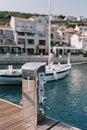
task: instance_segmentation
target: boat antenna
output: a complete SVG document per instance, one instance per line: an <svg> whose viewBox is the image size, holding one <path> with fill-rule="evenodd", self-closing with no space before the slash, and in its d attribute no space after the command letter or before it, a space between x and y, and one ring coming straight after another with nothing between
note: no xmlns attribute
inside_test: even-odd
<svg viewBox="0 0 87 130"><path fill-rule="evenodd" d="M50 50L51 38L51 32L50 34L51 30L51 0L48 0L48 13L49 11L48 18L48 22L49 20L48 25L48 56L49 56L48 60L48 64L50 64Z"/></svg>

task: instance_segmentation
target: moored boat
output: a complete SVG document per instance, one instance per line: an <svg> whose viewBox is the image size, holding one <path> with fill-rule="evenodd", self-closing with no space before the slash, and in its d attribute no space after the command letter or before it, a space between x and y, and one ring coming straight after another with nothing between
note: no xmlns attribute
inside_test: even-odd
<svg viewBox="0 0 87 130"><path fill-rule="evenodd" d="M50 58L51 52L50 53L51 49L50 45L51 41L51 18L50 20L51 16L51 11L50 13L51 9L51 4L50 0L49 1L49 23L48 30L49 36L48 37L48 41L49 45L48 43L49 47L48 52L49 52L48 57L48 65L46 67L46 81L52 81L56 80L61 79L67 76L71 67L70 60L70 56L68 53L68 60L67 64L60 64L60 61L58 65L57 63L56 65L51 62L51 56Z"/></svg>
<svg viewBox="0 0 87 130"><path fill-rule="evenodd" d="M1 85L12 84L21 84L22 82L22 70L20 69L13 69L13 67L14 66L10 65L9 64L8 69L0 70L0 83Z"/></svg>
<svg viewBox="0 0 87 130"><path fill-rule="evenodd" d="M71 69L71 65L67 64L63 64L59 65L51 64L51 67L50 65L46 66L46 81L53 81L58 80L64 78L69 74L69 70Z"/></svg>
<svg viewBox="0 0 87 130"><path fill-rule="evenodd" d="M47 65L46 66L46 71L45 74L47 83L49 81L51 81L58 80L63 78L67 76L71 67L71 65L69 64L57 64L59 65L51 63ZM8 69L0 70L0 83L1 85L10 84L22 84L22 69L13 69L12 65L10 65Z"/></svg>

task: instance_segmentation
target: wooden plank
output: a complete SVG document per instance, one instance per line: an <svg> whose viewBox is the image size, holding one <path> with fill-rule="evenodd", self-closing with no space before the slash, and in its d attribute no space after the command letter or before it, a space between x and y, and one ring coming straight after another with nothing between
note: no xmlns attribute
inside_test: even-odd
<svg viewBox="0 0 87 130"><path fill-rule="evenodd" d="M50 130L48 129L55 130L61 130L59 129L66 130L81 130L77 128L76 128L61 122L59 123L57 123L59 122L53 119L51 119L47 117L45 121L40 123L37 127L38 128L35 128L34 123L31 121L29 119L34 120L32 115L30 113L30 115L32 118L27 119L29 120L24 119L23 115L23 111L22 107L20 107L17 105L15 105L6 101L2 100L0 100L0 109L1 107L0 112L0 130Z"/></svg>
<svg viewBox="0 0 87 130"><path fill-rule="evenodd" d="M20 121L17 119L9 120L8 118L6 123L6 121L2 123L0 121L0 129L2 129L0 130L5 129L11 125L15 124Z"/></svg>
<svg viewBox="0 0 87 130"><path fill-rule="evenodd" d="M5 107L3 108L5 109L1 109L0 114L0 129L4 129L10 125L15 124L17 122L18 122L23 119L23 112L21 108L22 107L16 107L18 106L11 104L13 103L10 104L9 102L5 101L3 101L5 103L2 104L2 103L3 102L1 101L0 101L2 105Z"/></svg>
<svg viewBox="0 0 87 130"><path fill-rule="evenodd" d="M20 112L19 113L17 112L16 114L12 115L7 115L1 118L0 119L0 125L3 124L3 125L6 124L10 123L11 121L15 119L19 120L23 119Z"/></svg>
<svg viewBox="0 0 87 130"><path fill-rule="evenodd" d="M59 123L55 126L52 128L50 129L53 130L80 130L77 128L75 129L75 127L73 127L64 123L61 122Z"/></svg>
<svg viewBox="0 0 87 130"><path fill-rule="evenodd" d="M26 122L22 121L20 122L15 123L17 124L12 125L7 128L4 129L6 130L36 130L36 128L31 124L29 123L31 122Z"/></svg>
<svg viewBox="0 0 87 130"><path fill-rule="evenodd" d="M0 102L0 110L6 109L7 108L11 106L10 104L6 103L4 103Z"/></svg>
<svg viewBox="0 0 87 130"><path fill-rule="evenodd" d="M22 108L22 107L16 104L10 102L3 99L0 99L0 105L2 103L8 105L10 105L11 107L11 105L15 107Z"/></svg>

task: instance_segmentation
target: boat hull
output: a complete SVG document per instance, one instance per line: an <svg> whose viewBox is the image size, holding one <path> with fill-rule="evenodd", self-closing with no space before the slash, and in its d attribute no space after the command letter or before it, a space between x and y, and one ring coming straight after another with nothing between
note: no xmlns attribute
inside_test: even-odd
<svg viewBox="0 0 87 130"><path fill-rule="evenodd" d="M61 70L55 70L55 74L54 71L50 71L50 73L46 73L46 79L47 83L49 81L54 81L65 78L67 75L68 77L69 71L71 68L71 66L70 66L66 68Z"/></svg>
<svg viewBox="0 0 87 130"><path fill-rule="evenodd" d="M4 85L17 84L22 84L22 76L20 77L10 77L2 76L4 77L0 76L0 85Z"/></svg>
<svg viewBox="0 0 87 130"><path fill-rule="evenodd" d="M18 84L22 84L22 70L20 69L13 69L11 65L9 68L9 69L0 70L0 85L7 85L14 84L12 85ZM11 68L10 69L10 67L11 67Z"/></svg>

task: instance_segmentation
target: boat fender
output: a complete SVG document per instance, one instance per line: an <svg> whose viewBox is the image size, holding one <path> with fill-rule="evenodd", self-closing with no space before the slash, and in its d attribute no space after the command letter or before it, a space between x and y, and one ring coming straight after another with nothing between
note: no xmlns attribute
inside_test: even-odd
<svg viewBox="0 0 87 130"><path fill-rule="evenodd" d="M40 108L39 110L41 110L43 115L44 115L45 111L44 113L44 109Z"/></svg>
<svg viewBox="0 0 87 130"><path fill-rule="evenodd" d="M47 98L46 96L42 98L42 102L45 102Z"/></svg>

